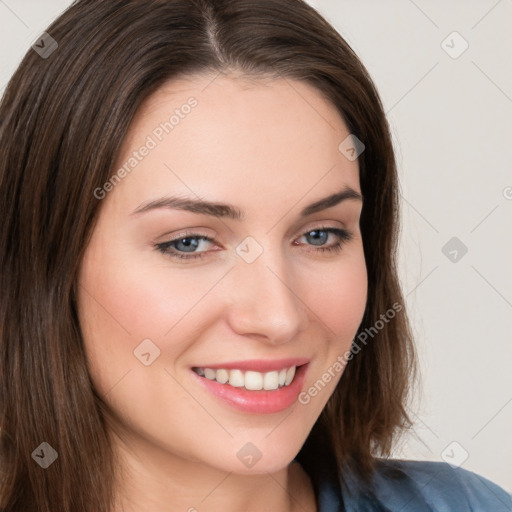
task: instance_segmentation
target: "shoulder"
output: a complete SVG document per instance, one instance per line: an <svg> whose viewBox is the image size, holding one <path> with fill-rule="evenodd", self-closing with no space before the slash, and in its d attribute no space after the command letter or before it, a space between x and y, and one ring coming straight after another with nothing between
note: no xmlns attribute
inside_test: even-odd
<svg viewBox="0 0 512 512"><path fill-rule="evenodd" d="M465 469L453 467L445 462L391 460L380 460L374 473L371 488L364 488L350 484L341 492L345 505L346 511L360 510L363 502L367 505L364 510L413 512L512 512L512 497L506 491L486 478Z"/></svg>

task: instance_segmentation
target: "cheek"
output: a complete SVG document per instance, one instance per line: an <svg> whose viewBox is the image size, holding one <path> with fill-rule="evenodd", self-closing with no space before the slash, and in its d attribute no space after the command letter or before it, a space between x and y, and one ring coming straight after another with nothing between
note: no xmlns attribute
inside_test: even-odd
<svg viewBox="0 0 512 512"><path fill-rule="evenodd" d="M100 235L91 242L81 266L78 281L78 311L90 371L97 388L105 394L127 372L136 367L135 363L141 364L135 358L134 350L146 339L157 340L161 333L161 320L164 315L164 288L152 284L140 266L132 265L117 245L115 251L112 244L102 243ZM150 289L151 297L147 295Z"/></svg>
<svg viewBox="0 0 512 512"><path fill-rule="evenodd" d="M80 280L84 287L90 289L96 301L90 307L105 319L103 323L111 326L121 334L129 333L135 341L139 337L161 339L168 335L172 337L172 330L176 328L182 331L190 321L190 317L197 314L214 285L225 273L226 269L214 266L189 268L184 263L181 268L175 264L168 263L164 255L156 257L150 251L138 252L128 248L123 252L120 243L115 250L108 253L100 248L91 252L90 257L84 260Z"/></svg>
<svg viewBox="0 0 512 512"><path fill-rule="evenodd" d="M311 423L314 423L337 386L346 366L352 343L363 318L367 299L367 273L362 248L358 248L345 258L335 264L327 271L318 272L314 281L318 285L314 286L310 281L307 288L308 303L318 318L323 329L322 343L317 346L316 357L303 390L297 399L303 408Z"/></svg>
<svg viewBox="0 0 512 512"><path fill-rule="evenodd" d="M207 272L172 268L164 261L155 263L155 258L122 249L122 244L106 244L98 237L87 251L80 270L78 292L79 316L91 373L98 387L107 392L128 370L140 368L142 362L136 358L140 347L144 347L144 354L149 348L152 368L172 366L193 342L200 320L205 321L212 306L211 297L206 296L225 271L212 269Z"/></svg>
<svg viewBox="0 0 512 512"><path fill-rule="evenodd" d="M306 303L314 314L320 319L328 338L333 340L331 345L335 345L337 349L348 348L363 318L367 299L367 274L362 247L355 247L346 258L341 258L331 265L323 267L318 266L309 275L308 280L301 280L303 293L307 299Z"/></svg>

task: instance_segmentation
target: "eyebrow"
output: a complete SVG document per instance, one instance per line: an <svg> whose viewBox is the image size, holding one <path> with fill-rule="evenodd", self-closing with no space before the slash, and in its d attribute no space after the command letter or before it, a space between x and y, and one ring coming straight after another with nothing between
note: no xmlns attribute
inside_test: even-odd
<svg viewBox="0 0 512 512"><path fill-rule="evenodd" d="M231 204L210 202L205 200L174 196L165 196L142 204L133 211L130 215L136 215L160 208L183 210L195 213L207 215L219 218L226 218L240 221L244 219L244 215L242 211ZM301 218L335 206L346 200L357 200L362 201L362 196L351 187L346 187L338 192L317 201L305 207L300 213Z"/></svg>

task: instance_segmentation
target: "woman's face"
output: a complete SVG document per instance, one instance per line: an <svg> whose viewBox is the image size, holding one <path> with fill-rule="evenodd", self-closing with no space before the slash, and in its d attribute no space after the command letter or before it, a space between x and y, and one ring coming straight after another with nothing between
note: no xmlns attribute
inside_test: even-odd
<svg viewBox="0 0 512 512"><path fill-rule="evenodd" d="M362 204L357 160L347 158L338 147L350 134L335 108L308 84L291 80L266 81L201 75L166 84L143 104L131 127L114 170L117 176L94 194L103 197L98 221L79 270L79 313L91 376L96 389L115 413L115 426L125 451L148 463L150 456L161 464L204 465L235 473L262 473L281 470L296 456L342 375L345 358L363 315L367 295L367 277L359 222ZM342 192L337 201L320 202ZM231 205L232 210L208 203Z"/></svg>

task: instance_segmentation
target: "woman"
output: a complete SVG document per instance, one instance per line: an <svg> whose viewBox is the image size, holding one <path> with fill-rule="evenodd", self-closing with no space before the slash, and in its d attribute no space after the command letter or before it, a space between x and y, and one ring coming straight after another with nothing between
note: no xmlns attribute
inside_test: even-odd
<svg viewBox="0 0 512 512"><path fill-rule="evenodd" d="M371 510L510 510L510 497L499 487L478 475L441 463L388 460L396 436L410 425L405 406L414 373L414 351L395 265L398 193L395 163L388 127L375 86L351 48L317 12L299 0L153 0L79 0L55 21L27 55L9 83L0 107L1 131L0 189L6 205L0 235L1 273L1 507L5 512L57 510L107 512L182 510L306 511Z"/></svg>

